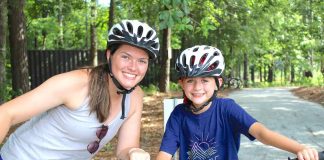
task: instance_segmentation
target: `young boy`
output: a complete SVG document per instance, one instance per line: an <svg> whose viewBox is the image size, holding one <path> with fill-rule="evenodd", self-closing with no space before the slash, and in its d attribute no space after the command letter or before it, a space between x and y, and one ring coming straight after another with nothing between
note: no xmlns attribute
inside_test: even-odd
<svg viewBox="0 0 324 160"><path fill-rule="evenodd" d="M251 140L257 139L261 142L296 154L300 160L318 160L318 155L316 150L304 146L295 141L268 129L250 115L231 99L216 97L217 90L222 85L221 76L225 68L224 59L220 51L216 48L204 45L189 48L183 51L177 59L176 64L176 69L179 74L179 81L184 93L184 103L176 106L171 114L166 126L166 130L164 134L159 152L157 156L157 160L170 160L178 148L180 160L211 160L237 160L240 143L240 135L243 134Z"/></svg>

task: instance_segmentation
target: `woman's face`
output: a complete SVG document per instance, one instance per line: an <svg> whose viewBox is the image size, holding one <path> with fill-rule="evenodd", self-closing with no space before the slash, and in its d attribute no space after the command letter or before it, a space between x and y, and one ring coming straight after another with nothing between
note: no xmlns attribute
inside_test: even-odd
<svg viewBox="0 0 324 160"><path fill-rule="evenodd" d="M213 77L196 77L194 78L184 78L180 80L179 81L180 84L187 98L191 100L194 106L199 107L209 100L213 94L216 89L216 85L215 78Z"/></svg>
<svg viewBox="0 0 324 160"><path fill-rule="evenodd" d="M129 45L123 44L117 49L113 55L110 55L109 51L108 50L107 57L107 58L111 58L112 67L111 65L112 72L115 77L119 82L125 89L130 89L140 82L144 77L148 68L149 57L145 50Z"/></svg>

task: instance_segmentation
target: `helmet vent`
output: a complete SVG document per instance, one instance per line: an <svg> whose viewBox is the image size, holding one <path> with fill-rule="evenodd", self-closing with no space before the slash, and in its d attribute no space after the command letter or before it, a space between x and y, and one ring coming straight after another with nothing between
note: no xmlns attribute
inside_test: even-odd
<svg viewBox="0 0 324 160"><path fill-rule="evenodd" d="M212 54L215 56L219 56L219 52L216 51Z"/></svg>
<svg viewBox="0 0 324 160"><path fill-rule="evenodd" d="M143 31L143 27L141 26L139 26L137 33L137 35L139 38L142 37Z"/></svg>
<svg viewBox="0 0 324 160"><path fill-rule="evenodd" d="M153 34L152 30L151 30L147 33L146 38L149 39L150 39Z"/></svg>
<svg viewBox="0 0 324 160"><path fill-rule="evenodd" d="M187 63L186 62L186 56L183 56L182 61L182 63L185 67Z"/></svg>
<svg viewBox="0 0 324 160"><path fill-rule="evenodd" d="M217 61L215 62L209 66L207 70L210 71L215 69L215 67L216 69L219 64L219 61Z"/></svg>
<svg viewBox="0 0 324 160"><path fill-rule="evenodd" d="M211 49L209 48L211 47L207 46L203 48L205 49L203 50L206 50Z"/></svg>
<svg viewBox="0 0 324 160"><path fill-rule="evenodd" d="M121 31L119 29L115 28L114 27L113 32L114 34L120 36L122 36L123 35Z"/></svg>
<svg viewBox="0 0 324 160"><path fill-rule="evenodd" d="M195 52L200 48L197 47L193 49L193 52Z"/></svg>
<svg viewBox="0 0 324 160"><path fill-rule="evenodd" d="M127 28L130 33L133 33L133 27L131 23L129 22L127 22Z"/></svg>
<svg viewBox="0 0 324 160"><path fill-rule="evenodd" d="M195 60L195 56L191 56L190 61L190 65L191 69L194 64Z"/></svg>
<svg viewBox="0 0 324 160"><path fill-rule="evenodd" d="M206 53L200 58L199 65L200 67L203 63L204 64L205 61L207 57L207 53Z"/></svg>
<svg viewBox="0 0 324 160"><path fill-rule="evenodd" d="M158 49L158 43L155 43L151 45L152 48L157 49Z"/></svg>

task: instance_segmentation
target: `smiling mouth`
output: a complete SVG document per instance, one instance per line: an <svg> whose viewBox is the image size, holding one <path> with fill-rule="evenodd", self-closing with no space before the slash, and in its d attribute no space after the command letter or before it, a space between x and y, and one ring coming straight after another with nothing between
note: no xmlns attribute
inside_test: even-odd
<svg viewBox="0 0 324 160"><path fill-rule="evenodd" d="M135 74L123 73L124 76L128 79L135 79L136 75Z"/></svg>
<svg viewBox="0 0 324 160"><path fill-rule="evenodd" d="M192 95L195 97L200 97L204 95L204 93L193 93Z"/></svg>

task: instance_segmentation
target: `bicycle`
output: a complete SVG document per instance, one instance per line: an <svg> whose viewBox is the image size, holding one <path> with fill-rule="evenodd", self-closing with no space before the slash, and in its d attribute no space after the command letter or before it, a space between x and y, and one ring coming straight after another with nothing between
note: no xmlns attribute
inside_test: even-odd
<svg viewBox="0 0 324 160"><path fill-rule="evenodd" d="M224 90L225 88L236 89L240 89L242 86L242 80L239 78L230 77L228 78L224 77L223 80L224 78L224 84L220 87Z"/></svg>
<svg viewBox="0 0 324 160"><path fill-rule="evenodd" d="M319 158L319 160L324 160L324 151L320 152L318 152ZM294 158L292 159L289 157L288 156L288 160L298 160L298 158Z"/></svg>

